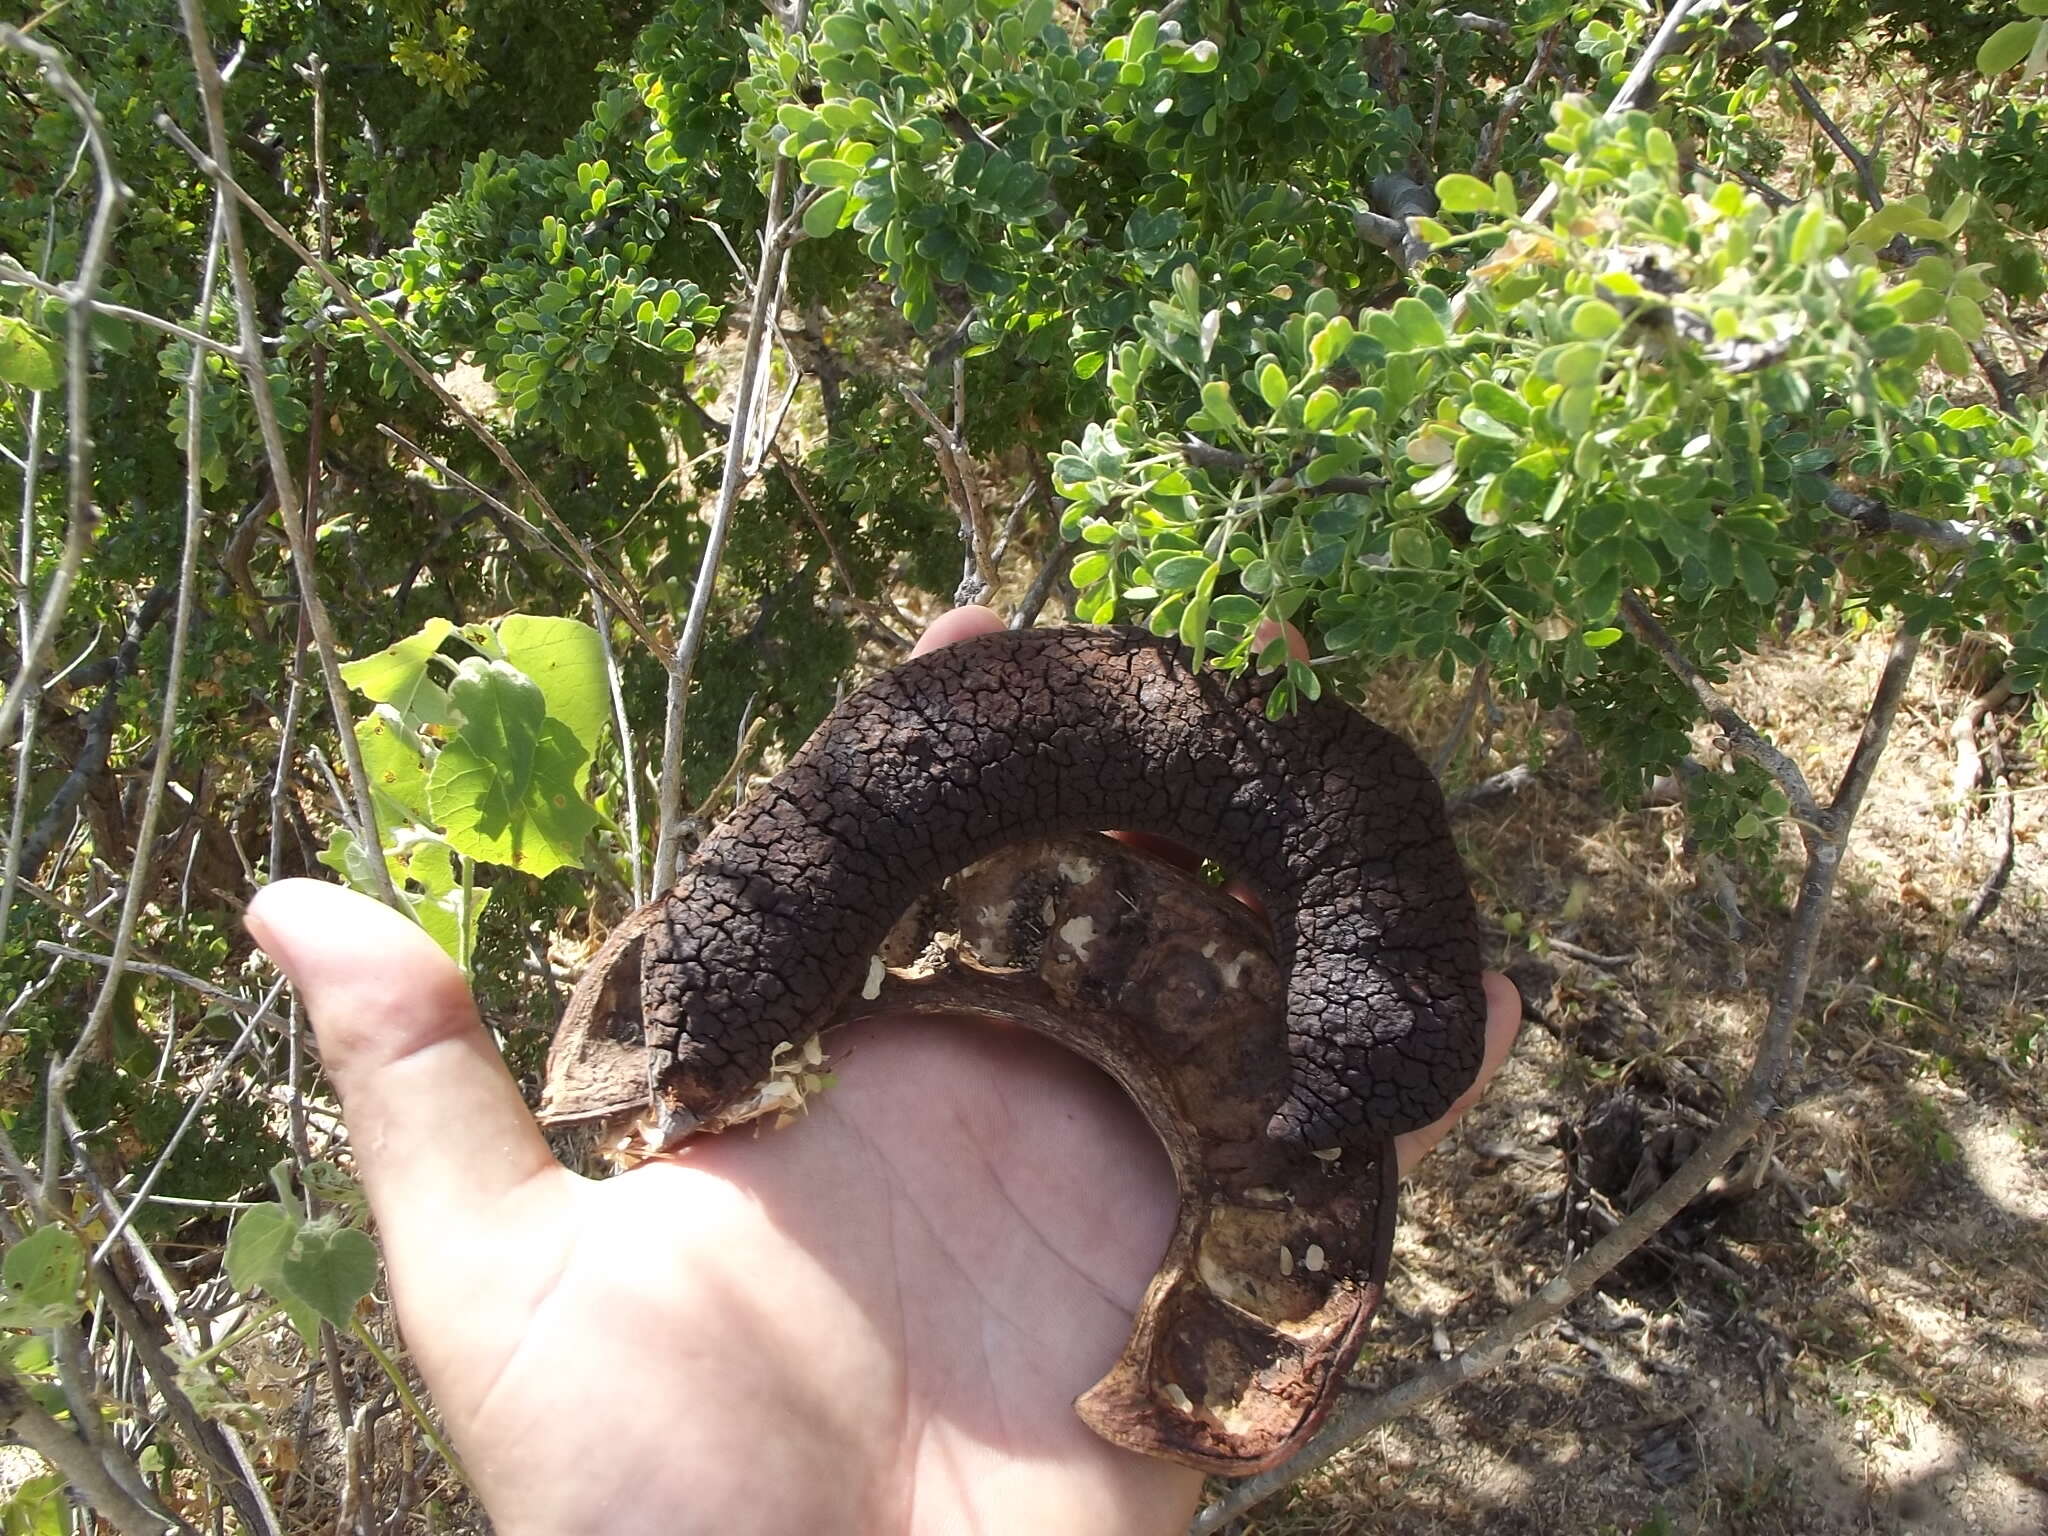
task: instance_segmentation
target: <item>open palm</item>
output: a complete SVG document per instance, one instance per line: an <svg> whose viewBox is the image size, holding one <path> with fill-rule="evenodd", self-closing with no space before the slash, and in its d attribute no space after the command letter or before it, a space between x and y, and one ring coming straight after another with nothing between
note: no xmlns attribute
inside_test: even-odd
<svg viewBox="0 0 2048 1536"><path fill-rule="evenodd" d="M1104 1075L1046 1040L985 1022L879 1018L834 1034L835 1086L783 1132L711 1137L619 1178L591 1182L557 1165L482 1028L460 975L423 931L369 899L312 881L284 881L261 892L248 913L253 934L300 988L347 1116L356 1157L381 1232L395 1305L413 1354L496 1527L508 1533L1028 1531L1168 1532L1184 1528L1199 1492L1197 1474L1110 1447L1079 1423L1070 1402L1111 1364L1170 1233L1176 1200L1167 1159L1136 1110ZM1512 988L1494 977L1485 1080L1513 1042ZM1436 1126L1402 1141L1403 1164L1421 1153L1477 1093Z"/></svg>

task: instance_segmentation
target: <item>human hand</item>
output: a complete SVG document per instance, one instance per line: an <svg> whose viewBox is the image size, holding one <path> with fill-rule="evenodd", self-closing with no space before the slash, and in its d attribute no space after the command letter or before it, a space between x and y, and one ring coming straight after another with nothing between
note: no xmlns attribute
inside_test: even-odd
<svg viewBox="0 0 2048 1536"><path fill-rule="evenodd" d="M714 1136L615 1179L588 1181L557 1165L483 1030L460 975L426 935L397 913L333 885L286 880L261 891L248 912L251 932L300 989L346 1114L357 1164L380 1228L394 1303L416 1362L496 1528L507 1533L1026 1531L1165 1532L1183 1530L1199 1494L1198 1474L1110 1447L1079 1423L1070 1401L1114 1360L1171 1229L1176 1194L1165 1156L1134 1107L1107 1078L1054 1044L1020 1029L910 1017L867 1021L834 1034L836 1085L784 1132ZM1510 984L1490 976L1488 1047L1479 1081L1442 1122L1398 1140L1404 1170L1466 1109L1510 1049L1520 1013ZM925 649L989 627L970 609L934 624Z"/></svg>

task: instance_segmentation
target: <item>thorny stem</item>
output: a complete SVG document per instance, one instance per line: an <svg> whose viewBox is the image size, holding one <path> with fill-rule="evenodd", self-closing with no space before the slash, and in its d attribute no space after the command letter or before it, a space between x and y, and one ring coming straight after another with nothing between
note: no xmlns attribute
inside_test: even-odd
<svg viewBox="0 0 2048 1536"><path fill-rule="evenodd" d="M240 1439L230 1427L202 1418L178 1382L178 1364L165 1351L164 1344L175 1337L180 1358L191 1355L198 1346L178 1313L179 1299L151 1250L130 1230L122 1238L137 1268L145 1274L158 1297L164 1321L160 1328L153 1325L129 1291L123 1277L105 1262L90 1265L97 1293L114 1315L163 1402L250 1528L267 1536L281 1536L278 1521ZM100 1209L112 1218L117 1207L88 1160L80 1157L79 1168ZM75 1149L82 1139L74 1119L66 1115L66 1132Z"/></svg>
<svg viewBox="0 0 2048 1536"><path fill-rule="evenodd" d="M1431 765L1432 774L1441 780L1455 757L1478 712L1479 705L1487 690L1490 673L1490 661L1483 658L1474 669L1458 713L1439 748Z"/></svg>
<svg viewBox="0 0 2048 1536"><path fill-rule="evenodd" d="M63 289L68 306L66 373L69 489L66 536L34 632L24 646L16 677L0 705L0 751L11 744L29 695L37 688L44 654L52 642L100 516L92 499L90 397L90 324L93 305L110 246L113 227L130 195L114 167L103 121L93 101L66 68L58 51L10 26L0 25L0 47L15 49L35 59L45 82L64 100L81 122L98 175L98 198L75 278Z"/></svg>
<svg viewBox="0 0 2048 1536"><path fill-rule="evenodd" d="M92 1256L92 1263L102 1263L148 1199L187 1134L211 1102L215 1090L255 1036L257 1029L286 983L280 975L261 1004L252 1010L234 1044L222 1054L193 1094L183 1116L157 1156L136 1191ZM104 987L114 986L112 970Z"/></svg>
<svg viewBox="0 0 2048 1536"><path fill-rule="evenodd" d="M779 276L796 231L795 214L783 214L789 191L791 160L778 153L772 168L742 363L726 446L723 473L681 638L669 664L662 763L657 802L657 842L652 874L653 891L665 891L675 881L683 834L682 773L689 690L695 661L702 644L724 546L746 478L747 447L781 285ZM796 14L800 27L804 9L799 3Z"/></svg>
<svg viewBox="0 0 2048 1536"><path fill-rule="evenodd" d="M981 602L993 593L996 576L988 554L983 515L966 463L966 445L956 427L948 427L916 391L906 384L898 390L931 430L929 440L937 456L941 473L959 517L965 554L965 572L955 599L956 604Z"/></svg>
<svg viewBox="0 0 2048 1536"><path fill-rule="evenodd" d="M1864 199L1873 212L1881 210L1886 204L1875 176L1870 158L1862 153L1825 111L1816 96L1797 74L1788 67L1786 57L1781 50L1773 47L1768 56L1771 67L1785 81L1808 115L1850 162L1856 173Z"/></svg>
<svg viewBox="0 0 2048 1536"><path fill-rule="evenodd" d="M106 301L93 300L89 306L91 313L150 328L200 349L232 360L240 356L236 347L153 313ZM65 287L34 276L12 260L0 256L0 286L24 287L49 297L64 298L68 291Z"/></svg>
<svg viewBox="0 0 2048 1536"><path fill-rule="evenodd" d="M251 1013L262 1022L282 1031L288 1027L285 1020L267 1009L269 1004L257 1002L167 964L131 959L126 968L129 972L153 976L176 983L216 1002L242 1013ZM102 966L108 964L108 957L99 953L45 940L37 940L38 949L62 958Z"/></svg>
<svg viewBox="0 0 2048 1536"><path fill-rule="evenodd" d="M1690 1158L1616 1227L1453 1358L1425 1370L1385 1393L1350 1395L1301 1453L1282 1466L1245 1480L1199 1513L1190 1536L1205 1536L1350 1446L1368 1432L1498 1367L1520 1340L1557 1317L1676 1216L1783 1106L1782 1085L1793 1058L1795 1035L1848 837L1903 697L1921 643L1918 630L1902 625L1895 638L1854 754L1824 819L1808 834L1806 863L1766 1022L1739 1101Z"/></svg>
<svg viewBox="0 0 2048 1536"><path fill-rule="evenodd" d="M1079 549L1079 545L1057 538L1053 548L1047 553L1023 599L1009 621L1009 628L1016 630L1027 628L1034 624L1057 583L1066 572Z"/></svg>
<svg viewBox="0 0 2048 1536"><path fill-rule="evenodd" d="M626 821L626 849L629 860L632 899L636 906L645 902L651 894L643 879L640 817L638 798L638 773L633 746L633 739L623 697L622 680L610 634L610 613L601 595L593 592L593 618L602 654L615 732L620 750Z"/></svg>

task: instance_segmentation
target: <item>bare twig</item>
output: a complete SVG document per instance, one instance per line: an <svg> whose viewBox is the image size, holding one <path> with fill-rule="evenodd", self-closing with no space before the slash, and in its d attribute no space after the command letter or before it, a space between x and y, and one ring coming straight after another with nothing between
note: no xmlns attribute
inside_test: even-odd
<svg viewBox="0 0 2048 1536"><path fill-rule="evenodd" d="M1540 779L1535 770L1527 764L1518 764L1454 792L1446 798L1447 812L1454 817L1468 810L1508 796L1539 783Z"/></svg>
<svg viewBox="0 0 2048 1536"><path fill-rule="evenodd" d="M267 1011L268 1005L231 991L176 967L156 961L131 959L125 968L129 972L168 980L283 1032L289 1028L287 1021L277 1014ZM53 955L102 967L110 963L107 955L47 940L37 940L36 947Z"/></svg>
<svg viewBox="0 0 2048 1536"><path fill-rule="evenodd" d="M1483 658L1474 669L1464 698L1457 715L1439 748L1431 765L1432 774L1440 780L1449 767L1471 726L1488 685L1490 674L1490 662Z"/></svg>
<svg viewBox="0 0 2048 1536"><path fill-rule="evenodd" d="M183 1139L210 1104L214 1091L254 1038L261 1020L276 1017L270 1012L287 980L281 974L260 1003L251 1010L242 1030L230 1048L224 1052L192 1095L182 1118L148 1170L141 1183L92 1256L92 1263L103 1263L143 1204L147 1201ZM111 969L105 988L112 989L116 973Z"/></svg>
<svg viewBox="0 0 2048 1536"><path fill-rule="evenodd" d="M2009 413L2017 409L2022 380L2005 369L1988 341L1980 339L1966 344L2002 409Z"/></svg>
<svg viewBox="0 0 2048 1536"><path fill-rule="evenodd" d="M689 689L695 661L700 650L726 539L746 479L747 447L789 247L799 230L796 212L782 212L790 191L791 161L778 153L772 169L739 381L728 435L722 477L681 638L669 665L662 768L658 786L656 847L651 888L665 891L675 880L683 833L682 774ZM805 0L796 0L799 17L806 10Z"/></svg>
<svg viewBox="0 0 2048 1536"><path fill-rule="evenodd" d="M1512 24L1508 21L1471 12L1462 12L1449 15L1448 20L1459 29L1504 39L1512 38Z"/></svg>
<svg viewBox="0 0 2048 1536"><path fill-rule="evenodd" d="M96 1511L125 1536L158 1536L166 1530L190 1530L181 1523L142 1503L121 1486L99 1454L37 1403L9 1366L0 1366L0 1438L18 1438L46 1459L69 1483L90 1501Z"/></svg>
<svg viewBox="0 0 2048 1536"><path fill-rule="evenodd" d="M15 678L0 706L0 751L11 745L28 697L36 688L44 657L54 638L100 516L92 498L92 439L90 412L90 326L92 309L110 248L114 225L131 194L113 164L105 125L92 99L71 75L58 51L11 26L0 25L0 47L23 52L35 60L44 81L66 102L81 123L98 175L98 195L75 277L63 289L68 308L66 371L69 491L65 540L49 582L34 633L23 648Z"/></svg>
<svg viewBox="0 0 2048 1536"><path fill-rule="evenodd" d="M269 383L254 286L238 210L239 191L230 169L221 77L207 30L201 0L180 0L180 9L206 121L214 177L220 192L229 271L236 303L241 351L239 366L257 422L291 554L302 610L310 627L342 753L350 773L362 838L373 852L381 847L372 789L352 726L352 713L331 622L319 592L311 530L304 524L303 507ZM372 857L370 864L378 893L388 905L400 906L382 857Z"/></svg>
<svg viewBox="0 0 2048 1536"><path fill-rule="evenodd" d="M95 300L89 305L91 313L147 327L210 353L233 360L239 355L236 347L160 316L103 300ZM68 293L66 287L34 276L9 258L0 255L0 286L23 287L47 296L62 298Z"/></svg>
<svg viewBox="0 0 2048 1536"><path fill-rule="evenodd" d="M120 690L138 667L145 638L174 603L177 594L162 586L152 589L131 617L122 641L108 660L102 694L86 716L81 744L68 774L44 805L35 824L9 853L18 855L19 871L33 874L49 851L68 835L79 803L106 770L113 737L119 718Z"/></svg>
<svg viewBox="0 0 2048 1536"><path fill-rule="evenodd" d="M1636 592L1626 591L1620 601L1620 613L1636 636L1655 651L1670 670L1689 687L1704 712L1721 731L1732 750L1765 768L1786 794L1794 817L1806 827L1821 827L1826 819L1797 763L1761 735L1723 699L1679 649Z"/></svg>
<svg viewBox="0 0 2048 1536"><path fill-rule="evenodd" d="M1009 628L1016 629L1031 627L1036 621L1052 591L1066 571L1079 548L1077 544L1057 539L1037 572L1025 596L1010 619Z"/></svg>
<svg viewBox="0 0 2048 1536"><path fill-rule="evenodd" d="M1767 63L1783 79L1808 115L1851 164L1855 171L1865 201L1874 212L1886 206L1884 197L1875 175L1872 160L1856 146L1826 112L1814 94L1790 67L1788 59L1782 50L1773 47L1766 54Z"/></svg>
<svg viewBox="0 0 2048 1536"><path fill-rule="evenodd" d="M1473 174L1482 180L1490 180L1498 166L1508 132L1534 90L1537 82L1549 68L1563 30L1561 23L1548 29L1540 40L1534 57L1523 80L1503 94L1495 121L1482 136L1479 158Z"/></svg>
<svg viewBox="0 0 2048 1536"><path fill-rule="evenodd" d="M593 551L561 519L546 496L492 430L460 401L376 316L346 280L279 222L214 156L201 149L166 115L157 124L173 141L318 278L352 317L360 321L418 382L485 446L539 511L550 529L574 554L585 581L597 587L623 616L630 608L612 577L600 566ZM665 656L665 649L656 645L656 654Z"/></svg>
<svg viewBox="0 0 2048 1536"><path fill-rule="evenodd" d="M50 1075L51 1095L45 1110L55 1120L64 1105L64 1095L110 1017L133 946L135 930L148 894L157 823L168 778L178 714L185 652L192 619L197 550L203 516L202 436L205 353L195 348L187 375L185 515L174 620L159 718L157 746L143 805L136 824L135 842L123 900L103 980L85 1026L71 1050ZM199 312L202 324L209 311L230 210L226 196L218 194L202 279ZM45 1179L55 1178L54 1158L45 1168ZM112 1235L95 1257L104 1259ZM267 382L256 387L267 396Z"/></svg>
<svg viewBox="0 0 2048 1536"><path fill-rule="evenodd" d="M2016 817L2012 786L2006 774L2002 745L1995 731L1988 742L1996 831L1999 841L1999 854L1959 922L1958 936L1969 937L1996 908L2010 879L2016 861Z"/></svg>
<svg viewBox="0 0 2048 1536"><path fill-rule="evenodd" d="M1906 536L1945 551L1970 552L1996 542L1998 535L1983 526L1952 519L1935 520L1900 511L1876 498L1838 486L1831 486L1825 497L1825 505L1831 511L1855 524L1859 531L1869 534L1896 534Z"/></svg>
<svg viewBox="0 0 2048 1536"><path fill-rule="evenodd" d="M937 455L939 466L961 524L965 570L954 600L957 605L983 602L993 593L997 579L989 554L989 537L980 500L974 487L965 439L954 428L947 426L916 391L906 384L899 386L899 392L931 430L927 440Z"/></svg>
<svg viewBox="0 0 2048 1536"><path fill-rule="evenodd" d="M610 634L610 613L601 595L593 592L593 620L599 639L613 716L614 729L620 752L626 815L625 831L633 902L637 906L647 900L650 893L643 879L640 819L638 797L638 777L631 729L624 702L621 676Z"/></svg>
<svg viewBox="0 0 2048 1536"><path fill-rule="evenodd" d="M34 614L32 587L35 553L35 510L41 452L44 394L38 390L31 395L22 488L16 572L16 612L18 636L24 655L33 642ZM21 844L33 775L29 772L39 711L36 696L24 700L17 770L15 774L4 862L0 862L0 948L4 945L12 905L22 871Z"/></svg>

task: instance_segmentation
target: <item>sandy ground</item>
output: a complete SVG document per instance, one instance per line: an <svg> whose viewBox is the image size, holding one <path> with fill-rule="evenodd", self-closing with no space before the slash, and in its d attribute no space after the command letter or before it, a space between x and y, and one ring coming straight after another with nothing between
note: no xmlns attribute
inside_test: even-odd
<svg viewBox="0 0 2048 1536"><path fill-rule="evenodd" d="M2016 868L2002 903L1973 939L1957 940L1958 920L1997 855L1996 817L1959 814L1950 726L1976 685L1952 653L1924 656L1852 845L1801 1031L1803 1054L1768 1161L1718 1200L1701 1204L1499 1372L1371 1438L1246 1521L1245 1532L1911 1532L2029 1536L2048 1530L2048 1050L2048 793L2010 715L2000 727L2015 790ZM1683 813L1675 807L1614 811L1584 753L1567 746L1545 764L1542 785L1461 822L1484 907L1519 934L1496 951L1540 1011L1495 1090L1409 1189L1389 1296L1363 1376L1388 1383L1471 1337L1600 1234L1599 1217L1677 1161L1741 1080L1774 971L1785 908L1766 880L1742 886L1752 942L1734 943L1683 851ZM1829 788L1851 749L1886 647L1873 636L1798 638L1751 670L1733 691L1739 706ZM1546 947L1553 938L1621 963L1589 964ZM1474 778L1514 760L1495 751L1463 775ZM1787 886L1798 865L1789 837L1778 861ZM1434 720L1410 719L1411 734L1432 741Z"/></svg>

